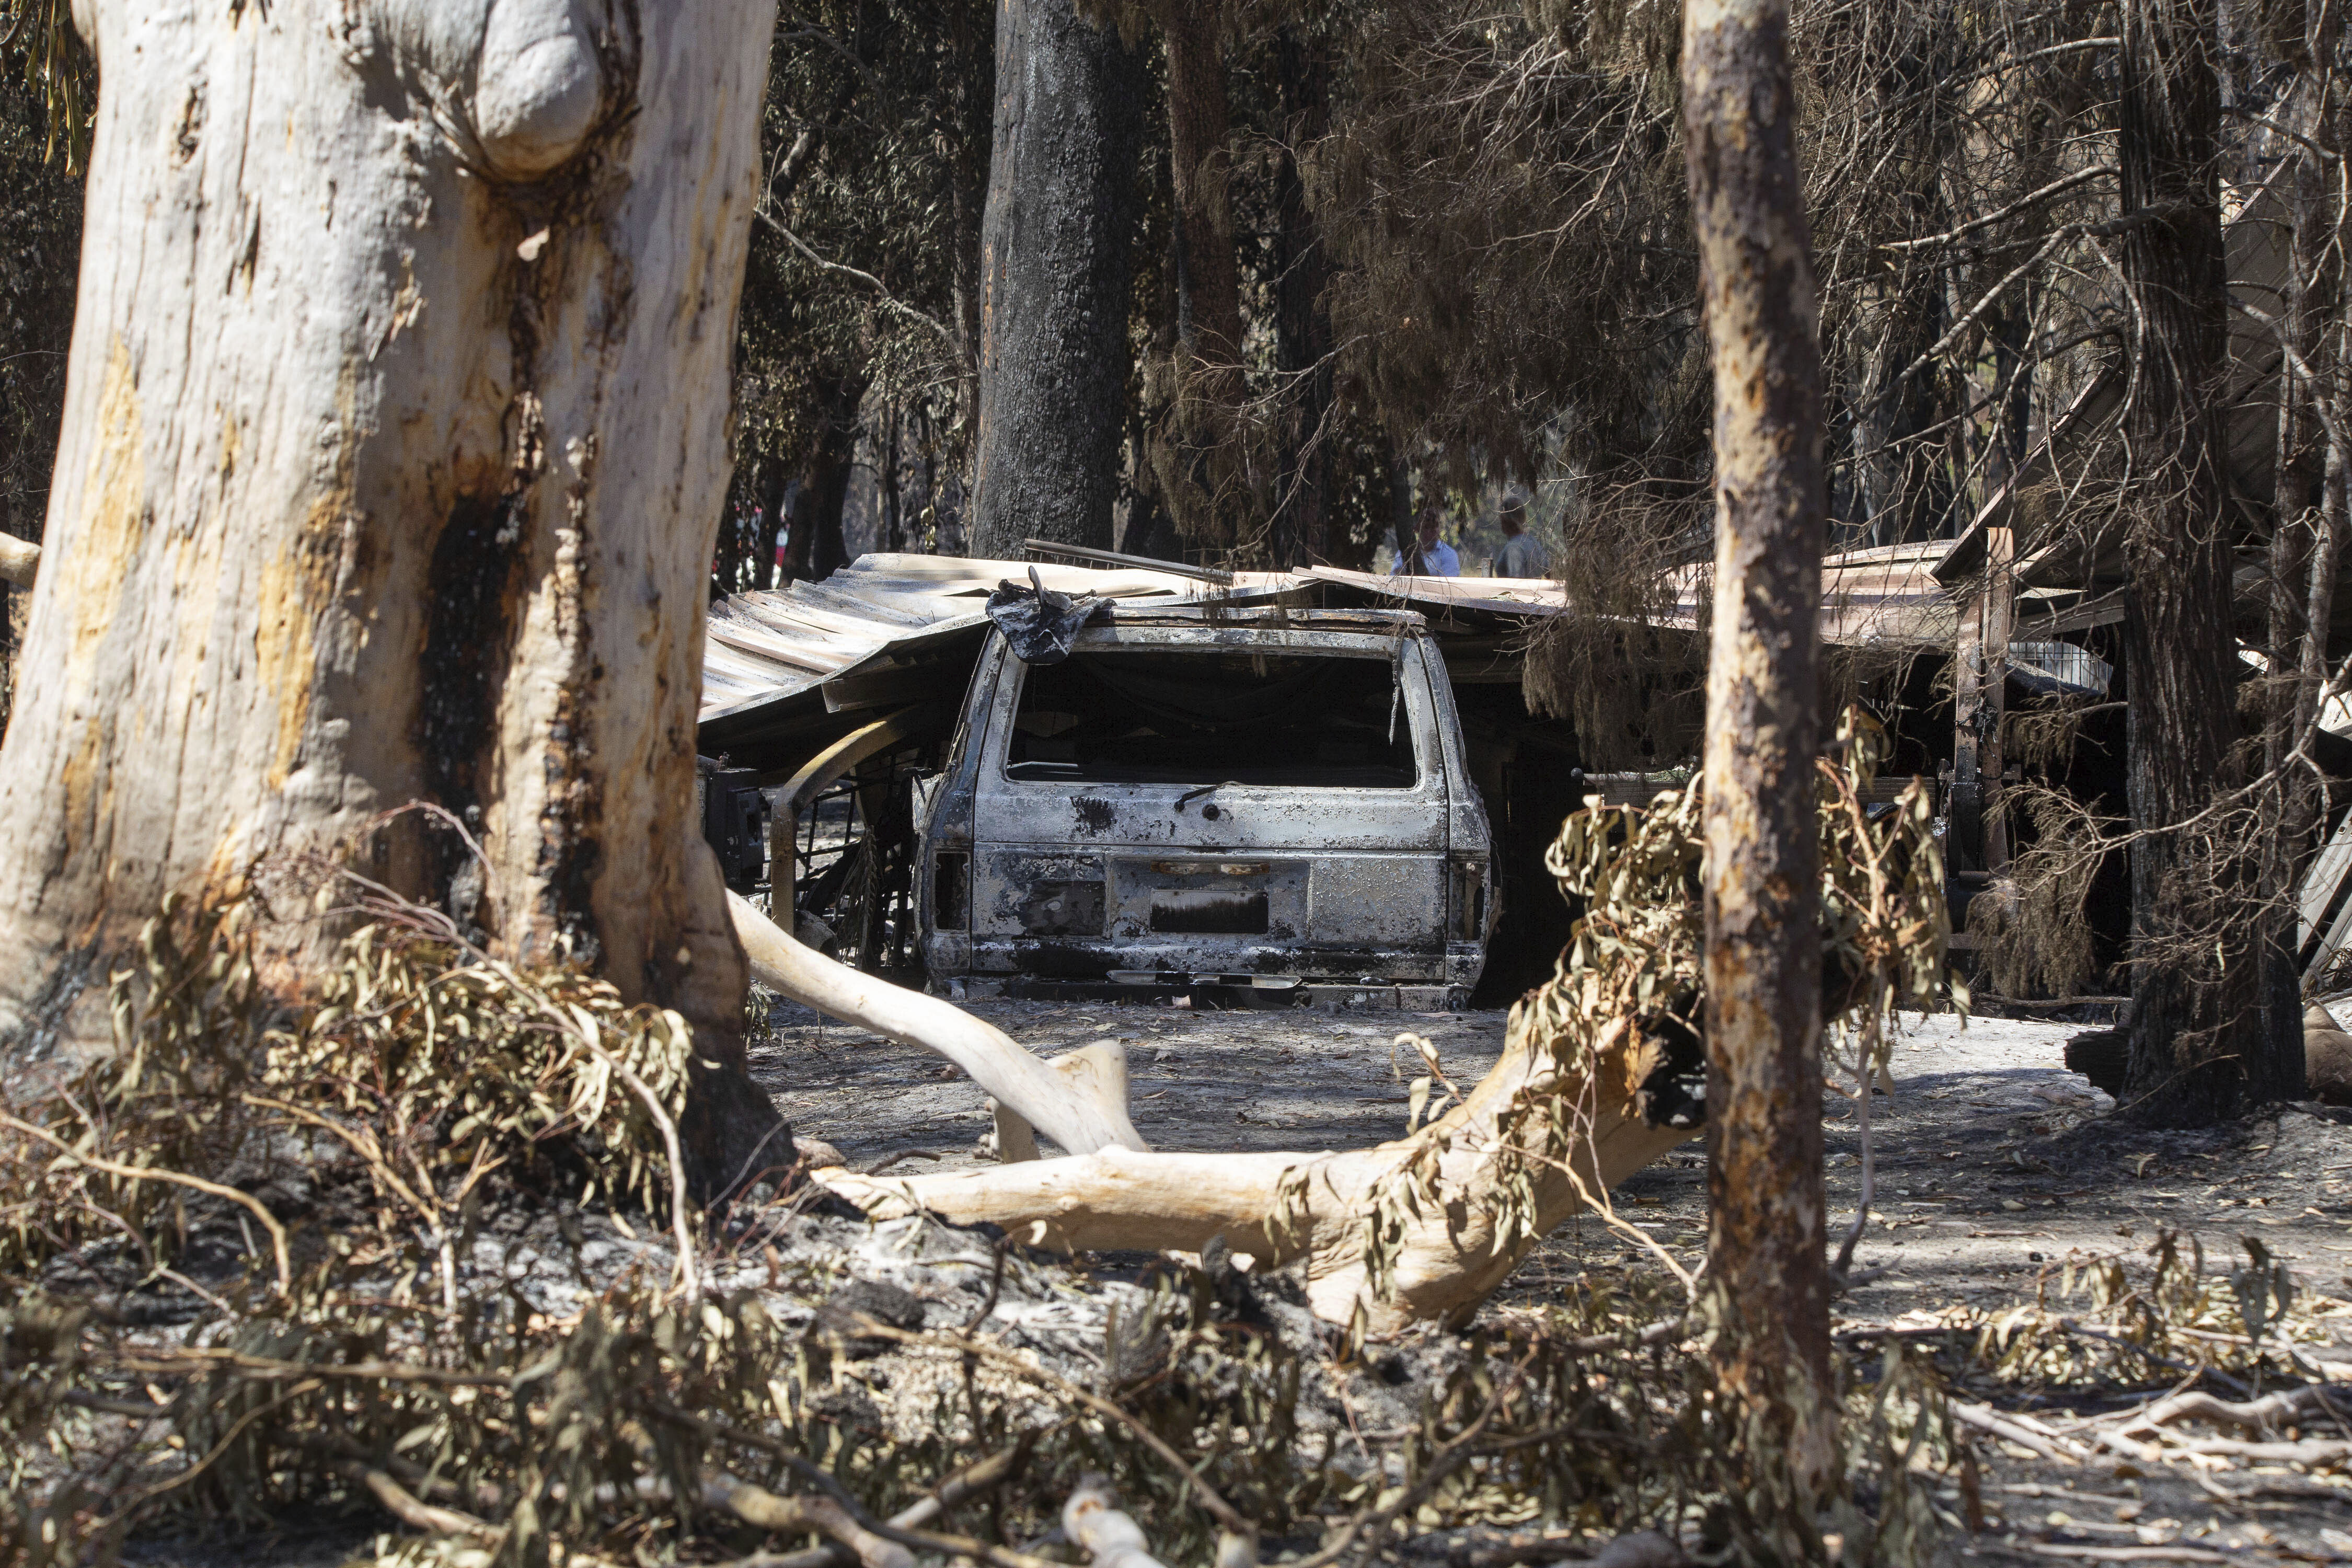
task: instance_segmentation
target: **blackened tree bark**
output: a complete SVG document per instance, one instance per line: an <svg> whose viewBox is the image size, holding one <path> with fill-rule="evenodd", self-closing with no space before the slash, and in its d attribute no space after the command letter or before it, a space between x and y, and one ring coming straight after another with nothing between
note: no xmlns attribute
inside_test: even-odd
<svg viewBox="0 0 2352 1568"><path fill-rule="evenodd" d="M2345 531L2341 422L2316 420L2316 403L2338 385L2332 333L2325 330L2336 304L2341 268L2335 253L2336 208L2327 174L2337 140L2332 78L2341 9L2335 0L2308 7L2304 38L2280 40L2294 77L2273 116L2287 133L2278 139L2290 221L2287 277L2277 325L2285 363L2277 377L2278 413L2269 628L2273 683L2265 734L2265 765L2279 779L2280 828L2263 847L2264 892L2269 923L2264 958L2273 1051L2292 1049L2301 1033L2301 936L2295 895L2317 847L2326 803L2314 771L2290 761L2299 740L2312 731L2329 668L2327 642Z"/></svg>
<svg viewBox="0 0 2352 1568"><path fill-rule="evenodd" d="M1818 304L1796 155L1786 0L1688 0L1684 14L1682 71L1687 178L1715 383L1716 577L1704 761L1708 1077L1709 1261L1704 1306L1714 1326L1713 1354L1764 1517L1789 1536L1775 1548L1785 1560L1817 1561L1810 1515L1836 1476L1836 1413L1830 1371L1821 1104L1819 886L1815 769L1820 729L1817 629L1825 510Z"/></svg>
<svg viewBox="0 0 2352 1568"><path fill-rule="evenodd" d="M1205 366L1238 365L1242 333L1238 267L1227 188L1231 167L1228 142L1230 119L1222 43L1222 5L1183 1L1162 7L1179 275L1179 344Z"/></svg>
<svg viewBox="0 0 2352 1568"><path fill-rule="evenodd" d="M982 557L1016 557L1024 536L1104 549L1109 547L1129 358L1126 338L1132 221L1142 96L1140 64L1112 26L1082 20L1070 0L1003 0L998 10L994 145L982 227L978 410L971 551Z"/></svg>
<svg viewBox="0 0 2352 1568"><path fill-rule="evenodd" d="M753 587L763 591L776 586L779 548L784 541L787 476L784 464L772 458L763 459L757 466L753 495L756 500L758 523L752 574Z"/></svg>
<svg viewBox="0 0 2352 1568"><path fill-rule="evenodd" d="M2219 400L2223 391L2228 299L2215 163L2220 120L2214 0L2125 0L2122 26L2119 160L2124 216L2137 220L2121 237L2121 265L2141 325L2126 419L2137 474L2126 500L2126 651L2133 916L2132 1015L2125 1102L2158 1125L2201 1125L2302 1089L2300 1031L2271 1030L2250 849L2242 826L2189 827L2232 782L2234 641L2230 620L2232 557L2226 528Z"/></svg>
<svg viewBox="0 0 2352 1568"><path fill-rule="evenodd" d="M1223 53L1224 5L1217 0L1160 0L1152 8L1162 28L1166 62L1177 308L1173 369L1172 438L1156 444L1154 457L1161 488L1180 532L1215 543L1233 543L1247 511L1248 471L1237 421L1245 388L1241 365L1242 326L1238 265L1228 188L1231 176L1230 115Z"/></svg>
<svg viewBox="0 0 2352 1568"><path fill-rule="evenodd" d="M1274 565L1334 561L1330 535L1334 469L1332 332L1323 296L1331 270L1296 161L1297 150L1328 132L1329 59L1322 40L1301 28L1284 27L1276 37L1276 81L1285 119L1285 143L1278 151L1275 173L1277 204L1276 366L1286 378L1297 378L1286 416L1276 507Z"/></svg>
<svg viewBox="0 0 2352 1568"><path fill-rule="evenodd" d="M868 382L863 374L833 374L819 380L819 415L802 480L791 502L786 580L822 580L847 563L842 520L848 487L853 476L859 427L858 415Z"/></svg>

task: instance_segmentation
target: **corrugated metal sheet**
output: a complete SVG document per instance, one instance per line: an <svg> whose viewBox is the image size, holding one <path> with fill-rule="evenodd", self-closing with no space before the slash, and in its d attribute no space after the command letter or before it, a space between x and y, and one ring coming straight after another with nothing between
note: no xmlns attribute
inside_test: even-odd
<svg viewBox="0 0 2352 1568"><path fill-rule="evenodd" d="M984 625L984 601L1003 579L1025 581L1032 563L879 552L864 556L821 582L795 582L783 588L734 595L713 605L709 611L701 718L705 722L754 703L800 693L886 654ZM1304 586L1299 579L1285 574L1239 574L1231 590L1172 574L1038 563L1034 568L1048 589L1139 603L1180 605L1212 598L1254 603Z"/></svg>
<svg viewBox="0 0 2352 1568"><path fill-rule="evenodd" d="M708 750L762 751L770 761L821 744L849 721L836 716L916 700L952 701L962 691L956 645L966 638L976 652L985 626L984 600L1003 579L1026 580L1032 563L906 554L869 554L820 582L732 596L709 609L701 715ZM1559 614L1567 607L1561 583L1543 580L1396 577L1315 566L1292 573L1237 573L1229 585L1158 571L1041 563L1034 567L1047 587L1141 605L1171 605L1223 600L1238 605L1286 599L1333 608L1382 605L1420 609L1444 641L1450 633L1493 635L1525 618ZM1849 646L1924 646L1949 641L1954 610L1930 570L1948 541L1850 552L1825 563L1823 630L1828 640ZM1701 572L1694 566L1679 574L1682 601L1668 622L1694 627Z"/></svg>

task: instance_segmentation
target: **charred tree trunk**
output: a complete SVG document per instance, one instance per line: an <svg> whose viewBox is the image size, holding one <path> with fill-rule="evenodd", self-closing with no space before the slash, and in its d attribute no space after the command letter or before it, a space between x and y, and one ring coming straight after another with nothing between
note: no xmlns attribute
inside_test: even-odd
<svg viewBox="0 0 2352 1568"><path fill-rule="evenodd" d="M883 437L877 447L879 462L877 477L877 496L881 518L881 550L896 554L904 549L903 505L900 468L900 434L903 422L903 406L892 402L885 411Z"/></svg>
<svg viewBox="0 0 2352 1568"><path fill-rule="evenodd" d="M1716 575L1705 750L1707 1095L1710 1218L1706 1305L1715 1325L1714 1355L1765 1510L1801 1533L1836 1476L1836 1411L1830 1371L1822 1169L1816 763L1820 731L1817 626L1825 510L1818 305L1793 137L1795 120L1785 0L1687 0L1681 67L1688 183L1715 383Z"/></svg>
<svg viewBox="0 0 2352 1568"><path fill-rule="evenodd" d="M1129 357L1126 333L1136 170L1141 126L1141 65L1111 26L1088 23L1067 0L1002 0L998 17L994 147L982 233L979 411L971 551L982 557L1017 558L1024 536L1102 549L1110 547Z"/></svg>
<svg viewBox="0 0 2352 1568"><path fill-rule="evenodd" d="M2231 543L2225 521L2221 416L2228 301L2215 168L2220 121L2213 0L2127 0L2123 7L2119 157L2124 216L2138 220L2121 238L2122 267L2141 325L2126 419L2137 472L2126 505L2125 626L2132 840L2133 966L2129 1060L2124 1099L2141 1118L2161 1125L2202 1125L2302 1089L2300 1038L2284 1051L2269 1027L2253 861L2242 823L2188 827L2234 780Z"/></svg>
<svg viewBox="0 0 2352 1568"><path fill-rule="evenodd" d="M757 463L754 495L758 510L752 579L755 589L765 591L777 585L778 555L786 536L785 512L787 479L783 464L772 458L763 458Z"/></svg>
<svg viewBox="0 0 2352 1568"><path fill-rule="evenodd" d="M2278 404L2267 644L2271 659L2263 765L2277 780L2280 827L2263 848L2265 997L2273 1036L2291 1030L2294 1039L2273 1038L2273 1051L2301 1047L2301 941L2296 893L2314 850L2324 802L2315 775L2290 760L2317 713L2318 681L2305 685L2306 673L2324 676L2336 565L2333 550L2314 549L2324 530L2313 400L2326 390L2307 384L2305 371L2317 372L2322 357L2326 249L2331 226L2326 217L2325 79L2305 50L2277 117L2296 140L2280 139L2286 165L2280 182L2290 212L2287 272L2277 326L2284 362L2276 378ZM2315 6L2313 23L2326 37L2334 5ZM2323 557L2324 584L2312 571Z"/></svg>
<svg viewBox="0 0 2352 1568"><path fill-rule="evenodd" d="M1248 514L1249 476L1238 424L1244 395L1239 271L1228 187L1232 173L1229 108L1223 44L1225 6L1213 1L1176 0L1157 6L1165 45L1173 224L1171 240L1176 310L1173 354L1167 366L1169 429L1154 445L1154 464L1162 495L1180 532L1215 544L1234 544Z"/></svg>
<svg viewBox="0 0 2352 1568"><path fill-rule="evenodd" d="M1222 43L1223 5L1188 3L1168 6L1164 17L1171 154L1179 268L1179 343L1205 368L1238 365L1242 333L1238 266L1227 187L1231 173L1228 102Z"/></svg>
<svg viewBox="0 0 2352 1568"><path fill-rule="evenodd" d="M1297 151L1328 133L1329 59L1320 40L1296 27L1278 30L1275 47L1286 142L1277 154L1276 173L1278 225L1276 342L1276 369L1290 382L1276 515L1273 565L1335 562L1330 538L1334 462L1332 332L1323 296L1331 270L1297 163Z"/></svg>
<svg viewBox="0 0 2352 1568"><path fill-rule="evenodd" d="M733 1170L776 1122L743 1071L738 1019L747 975L715 859L690 817L706 586L725 479L731 321L746 254L771 9L739 0L655 12L614 0L382 0L182 9L91 0L76 7L103 70L61 447L18 707L0 755L0 812L14 842L0 862L0 1028L14 1092L26 1063L107 1049L107 970L170 894L200 905L235 898L302 856L338 860L447 911L519 961L586 953L625 995L681 1011L712 1068L695 1084L687 1131L704 1176ZM264 974L291 1001L332 934L304 920L262 928ZM383 824L382 812L434 800L471 826L484 858L415 814Z"/></svg>
<svg viewBox="0 0 2352 1568"><path fill-rule="evenodd" d="M819 378L817 417L803 474L787 507L788 529L783 575L786 582L822 580L845 563L843 519L848 488L854 473L859 412L866 383L862 377L833 374Z"/></svg>

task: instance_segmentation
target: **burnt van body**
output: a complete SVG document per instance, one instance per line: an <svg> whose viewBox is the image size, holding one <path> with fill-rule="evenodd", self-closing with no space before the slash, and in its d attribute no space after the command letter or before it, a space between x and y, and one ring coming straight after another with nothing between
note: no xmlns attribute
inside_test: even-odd
<svg viewBox="0 0 2352 1568"><path fill-rule="evenodd" d="M1491 902L1488 820L1465 765L1462 731L1444 665L1418 615L1401 611L1307 612L1202 606L1107 611L1086 627L1060 663L1024 665L997 634L980 655L944 773L926 791L917 886L921 951L934 986L953 994L1227 987L1298 1000L1377 990L1425 1005L1462 1005L1483 967Z"/></svg>

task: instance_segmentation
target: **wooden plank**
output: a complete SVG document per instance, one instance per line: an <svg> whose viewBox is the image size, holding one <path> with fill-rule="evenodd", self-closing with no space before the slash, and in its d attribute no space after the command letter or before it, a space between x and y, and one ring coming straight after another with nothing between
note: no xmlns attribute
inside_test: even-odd
<svg viewBox="0 0 2352 1568"><path fill-rule="evenodd" d="M2015 616L2015 532L2008 527L1988 529L1983 647L1983 742L1979 760L1984 784L1984 837L1986 868L1996 875L2006 871L2010 858L2007 825L2003 805L2006 776L2004 739L2005 699L2009 645L2012 638Z"/></svg>

